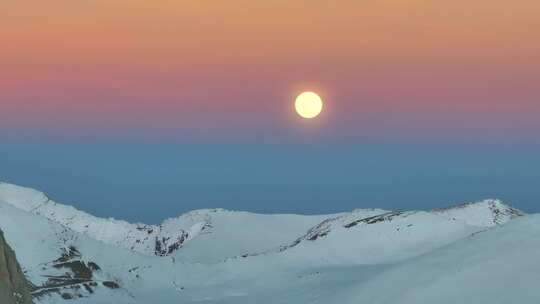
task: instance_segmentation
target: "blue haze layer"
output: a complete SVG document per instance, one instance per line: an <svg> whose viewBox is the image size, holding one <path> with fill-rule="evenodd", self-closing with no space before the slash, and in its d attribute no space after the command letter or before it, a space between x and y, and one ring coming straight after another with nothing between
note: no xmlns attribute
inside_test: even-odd
<svg viewBox="0 0 540 304"><path fill-rule="evenodd" d="M340 142L308 143L241 141L232 142L214 141L137 142L126 140L88 140L84 141L52 140L8 140L0 142L0 180L39 189L58 202L65 203L99 216L154 223L193 209L220 208L267 213L330 213L368 207L391 209L429 209L488 198L500 198L527 212L540 212L540 149L538 145L489 143L444 143L430 142L418 143L404 142L355 144Z"/></svg>

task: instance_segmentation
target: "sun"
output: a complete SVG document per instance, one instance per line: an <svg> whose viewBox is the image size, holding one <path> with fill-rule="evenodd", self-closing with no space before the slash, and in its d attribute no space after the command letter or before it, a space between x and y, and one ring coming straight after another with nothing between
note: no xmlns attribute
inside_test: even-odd
<svg viewBox="0 0 540 304"><path fill-rule="evenodd" d="M304 92L297 96L295 103L295 108L297 113L302 117L308 119L314 118L318 116L321 112L323 107L323 103L321 98L316 93L312 92Z"/></svg>

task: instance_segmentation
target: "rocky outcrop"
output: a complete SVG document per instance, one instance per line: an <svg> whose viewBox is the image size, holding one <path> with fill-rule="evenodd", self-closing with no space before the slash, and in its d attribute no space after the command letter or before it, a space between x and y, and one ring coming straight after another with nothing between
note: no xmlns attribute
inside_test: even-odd
<svg viewBox="0 0 540 304"><path fill-rule="evenodd" d="M24 275L16 259L14 251L9 246L6 242L2 231L0 231L0 303L5 304L28 304L32 303L30 294L28 288L28 284Z"/></svg>
<svg viewBox="0 0 540 304"><path fill-rule="evenodd" d="M47 281L42 284L33 286L32 294L37 301L43 297L57 295L66 300L88 297L94 294L95 290L101 286L111 289L116 289L120 288L120 283L113 281L106 281L96 278L97 273L99 277L103 277L101 271L101 267L94 262L84 260L82 255L77 248L72 246L61 249L64 251L60 257L54 261L42 264L43 276L48 277Z"/></svg>

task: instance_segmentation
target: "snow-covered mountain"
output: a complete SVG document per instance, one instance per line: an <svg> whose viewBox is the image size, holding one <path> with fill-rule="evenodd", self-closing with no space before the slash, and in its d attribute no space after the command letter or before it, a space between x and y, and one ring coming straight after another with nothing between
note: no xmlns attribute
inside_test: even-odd
<svg viewBox="0 0 540 304"><path fill-rule="evenodd" d="M207 220L204 216L199 217L187 215L185 220L176 221L171 219L158 226L154 225L134 224L119 220L98 218L69 206L59 204L51 200L43 193L30 189L3 183L0 186L0 199L19 209L45 218L102 242L149 255L167 256L173 253L188 241L209 228Z"/></svg>
<svg viewBox="0 0 540 304"><path fill-rule="evenodd" d="M73 231L110 245L131 250L145 255L156 256L170 256L196 238L198 247L210 247L204 253L198 252L192 253L189 247L182 251L182 255L195 261L202 260L217 260L231 256L278 247L302 233L309 227L323 220L327 216L267 215L253 214L245 212L236 212L220 209L198 210L187 213L175 218L168 219L159 225L150 225L139 223L130 223L120 220L99 218L69 206L57 203L49 199L44 193L31 189L0 182L0 200L19 209L47 219ZM224 243L220 248L215 248L215 242L218 240ZM290 231L286 234L282 234L283 230Z"/></svg>
<svg viewBox="0 0 540 304"><path fill-rule="evenodd" d="M113 219L102 219L50 200L41 192L0 182L0 226L17 255L27 277L33 284L33 294L37 303L64 303L68 300L80 303L253 303L457 303L539 303L540 296L528 281L539 279L540 267L536 257L540 255L540 216L525 214L496 200L491 200L428 211L389 211L377 209L360 209L347 213L311 216L295 215L264 215L218 209L193 211L165 221L160 225L133 224ZM510 298L508 290L503 289L505 283L512 287L513 301L500 301ZM436 294L445 294L444 300L436 300Z"/></svg>

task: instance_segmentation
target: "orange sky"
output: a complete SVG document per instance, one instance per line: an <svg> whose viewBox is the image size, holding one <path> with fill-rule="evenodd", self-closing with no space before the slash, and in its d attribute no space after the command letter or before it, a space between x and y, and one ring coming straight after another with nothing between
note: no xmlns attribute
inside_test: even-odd
<svg viewBox="0 0 540 304"><path fill-rule="evenodd" d="M423 0L309 1L227 1L57 0L45 1L9 0L0 4L0 117L31 117L48 114L51 120L58 115L58 105L69 104L70 114L82 116L103 114L113 120L126 105L134 106L133 112L146 111L158 104L169 105L154 110L156 119L175 109L201 108L221 110L232 107L240 113L257 111L252 104L254 96L265 96L264 107L271 108L277 98L285 101L294 90L316 87L342 107L385 110L385 105L399 109L418 108L423 111L452 107L476 111L492 108L490 102L506 111L539 110L537 88L540 72L540 2L532 0L513 1L485 0L429 1ZM29 113L32 107L39 107L39 113Z"/></svg>

